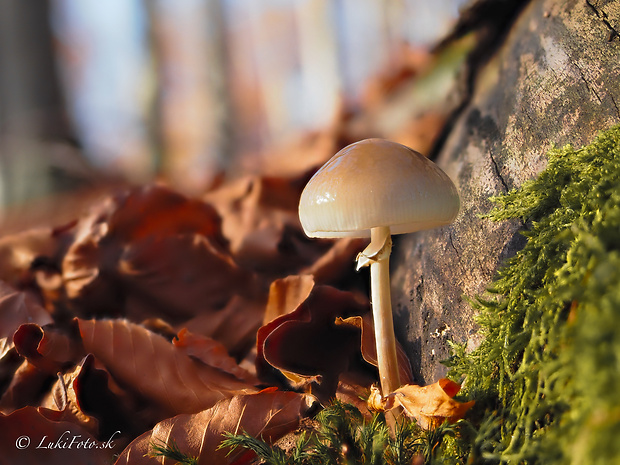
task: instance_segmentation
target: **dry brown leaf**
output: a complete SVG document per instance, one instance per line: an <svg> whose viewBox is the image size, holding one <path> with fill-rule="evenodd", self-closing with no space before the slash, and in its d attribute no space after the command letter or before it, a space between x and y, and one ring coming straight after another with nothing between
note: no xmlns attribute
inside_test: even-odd
<svg viewBox="0 0 620 465"><path fill-rule="evenodd" d="M161 314L168 320L175 322L184 321L208 310L216 311L224 307L237 292L253 297L257 290L254 276L236 265L230 256L220 251L206 237L199 235L165 237L159 240L146 239L129 244L122 250L117 265L118 278L122 280L122 288L126 290L126 316L135 321Z"/></svg>
<svg viewBox="0 0 620 465"><path fill-rule="evenodd" d="M255 437L259 437L268 442L272 442L296 428L300 420L314 406L315 400L312 396L297 393L270 390L248 395L239 395L219 402L211 408L198 413L181 415L162 421L151 430L134 440L121 454L115 465L153 465L162 461L149 456L152 451L152 444L170 444L174 442L183 453L199 458L199 464L218 465L227 465L232 463L238 458L239 454L227 456L228 450L218 449L224 432L237 433L244 431Z"/></svg>
<svg viewBox="0 0 620 465"><path fill-rule="evenodd" d="M99 441L80 426L73 423L61 420L62 412L28 406L7 415L0 414L0 449L3 453L0 457L0 464L41 465L65 465L69 463L96 465L108 465L123 445L112 437L106 438Z"/></svg>
<svg viewBox="0 0 620 465"><path fill-rule="evenodd" d="M117 439L126 445L129 441L142 432L151 425L149 412L137 412L136 403L134 399L116 385L107 372L95 366L99 363L93 355L89 354L80 361L76 366L62 374L58 373L58 379L47 396L42 402L41 406L61 412L60 419L78 424L99 438L108 438L120 429Z"/></svg>
<svg viewBox="0 0 620 465"><path fill-rule="evenodd" d="M428 386L408 385L402 386L392 394L396 403L403 407L404 412L411 418L415 419L418 425L424 429L432 429L438 427L445 421L452 423L462 418L469 409L474 405L475 401L471 401L463 403L453 400L452 397L457 394L460 389L460 385L447 379L441 379L437 382Z"/></svg>
<svg viewBox="0 0 620 465"><path fill-rule="evenodd" d="M55 257L64 246L67 239L64 228L55 229L49 228L37 228L14 234L4 236L0 238L0 279L14 286L18 286L31 278L30 269L34 261L39 257Z"/></svg>
<svg viewBox="0 0 620 465"><path fill-rule="evenodd" d="M370 391L368 396L366 405L369 410L374 412L385 411L388 407L388 399L384 398L379 387L375 384L370 387ZM393 407L393 398L392 396L391 403L390 408Z"/></svg>
<svg viewBox="0 0 620 465"><path fill-rule="evenodd" d="M92 213L79 221L74 242L69 248L62 262L62 269L67 295L76 309L88 314L125 315L128 307L133 319L137 321L162 315L169 320L179 322L211 308L222 308L236 292L252 295L254 278L252 274L239 268L230 257L227 242L221 232L221 220L215 209L204 202L190 199L164 188L151 186L122 193L98 205Z"/></svg>
<svg viewBox="0 0 620 465"><path fill-rule="evenodd" d="M185 351L176 347L163 337L149 331L143 327L123 320L78 320L83 345L86 352L91 353L99 360L122 387L136 392L160 408L162 418L181 413L193 413L210 407L218 401L236 394L256 391L253 385L239 380L235 377L218 369L192 359Z"/></svg>
<svg viewBox="0 0 620 465"><path fill-rule="evenodd" d="M49 397L43 401L41 406L53 410L58 410L61 414L58 420L67 421L79 425L91 434L96 436L99 430L99 423L96 418L86 413L82 410L80 399L79 376L93 365L92 356L91 354L79 364L69 371L63 374L58 373L58 379L52 388Z"/></svg>
<svg viewBox="0 0 620 465"><path fill-rule="evenodd" d="M270 276L295 273L301 268L308 266L321 256L330 245L332 241L313 241L306 237L301 228L297 211L298 201L304 185L298 180L291 180L272 177L245 177L230 185L206 194L205 199L217 208L223 220L223 233L230 241L230 249L237 263L244 267L254 270L265 276Z"/></svg>
<svg viewBox="0 0 620 465"><path fill-rule="evenodd" d="M263 298L257 297L250 299L235 295L230 300L224 308L207 312L202 312L195 317L176 326L178 332L184 328L186 328L194 333L209 337L224 345L230 354L238 358L243 358L255 345L256 333L262 322L265 309L265 302ZM244 283L236 283L241 287Z"/></svg>
<svg viewBox="0 0 620 465"><path fill-rule="evenodd" d="M174 346L182 350L188 355L202 362L207 365L221 370L234 376L238 379L252 385L259 385L259 380L252 374L239 366L235 359L230 356L224 345L213 339L205 336L194 334L184 328L178 333L177 338L173 340Z"/></svg>

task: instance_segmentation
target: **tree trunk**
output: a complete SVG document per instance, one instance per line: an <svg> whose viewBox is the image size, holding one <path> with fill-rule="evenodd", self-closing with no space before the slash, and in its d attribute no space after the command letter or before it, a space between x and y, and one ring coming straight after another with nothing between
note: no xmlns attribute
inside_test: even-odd
<svg viewBox="0 0 620 465"><path fill-rule="evenodd" d="M449 356L449 340L475 347L483 336L477 332L474 312L468 300L483 293L505 260L523 246L522 225L516 222L493 223L479 216L491 209L489 197L506 192L534 177L546 166L545 154L553 145L562 146L569 143L575 146L587 145L598 132L620 122L620 39L618 35L620 20L620 3L609 0L533 0L523 9L507 31L503 42L485 64L475 71L472 92L467 104L462 108L438 153L437 162L455 182L461 194L462 208L457 220L451 226L395 238L392 288L397 331L412 360L414 373L420 383L432 382L446 373L447 369L440 362Z"/></svg>
<svg viewBox="0 0 620 465"><path fill-rule="evenodd" d="M0 4L0 205L20 202L30 197L43 194L58 187L48 171L49 166L45 149L38 143L42 140L67 140L73 137L65 110L64 101L55 66L49 17L49 1L4 0Z"/></svg>

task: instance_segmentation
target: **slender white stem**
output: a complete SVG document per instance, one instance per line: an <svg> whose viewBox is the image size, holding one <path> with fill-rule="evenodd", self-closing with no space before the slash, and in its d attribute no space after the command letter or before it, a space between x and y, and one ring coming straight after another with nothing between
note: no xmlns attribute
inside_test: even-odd
<svg viewBox="0 0 620 465"><path fill-rule="evenodd" d="M372 308L374 321L377 353L377 359L382 392L385 397L400 387L400 383L393 321L389 272L389 256L391 252L391 240L389 227L378 227L371 229L371 243L369 248L377 247L378 243L384 243L382 249L370 265L371 293Z"/></svg>

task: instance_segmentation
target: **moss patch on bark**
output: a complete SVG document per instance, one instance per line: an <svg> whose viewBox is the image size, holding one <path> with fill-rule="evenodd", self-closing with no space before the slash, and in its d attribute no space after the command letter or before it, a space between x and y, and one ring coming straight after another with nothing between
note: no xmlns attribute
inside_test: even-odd
<svg viewBox="0 0 620 465"><path fill-rule="evenodd" d="M548 167L537 178L506 194L493 199L496 206L487 216L494 221L519 220L524 222L527 243L502 269L486 295L475 300L479 323L484 333L484 340L478 349L468 354L458 346L448 363L455 379L465 377L465 393L478 400L478 436L472 443L471 459L475 462L607 464L620 460L620 404L617 392L620 385L620 125L599 134L591 144L578 149L568 146L550 150Z"/></svg>

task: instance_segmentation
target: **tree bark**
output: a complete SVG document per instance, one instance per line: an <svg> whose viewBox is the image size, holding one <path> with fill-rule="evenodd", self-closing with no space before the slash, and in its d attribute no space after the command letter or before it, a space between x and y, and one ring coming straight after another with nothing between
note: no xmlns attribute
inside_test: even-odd
<svg viewBox="0 0 620 465"><path fill-rule="evenodd" d="M432 382L446 373L447 368L439 362L449 356L449 340L466 344L469 349L476 347L483 336L477 330L474 311L467 300L483 293L504 262L524 244L524 238L519 232L523 226L517 222L494 223L480 217L492 207L489 197L507 192L534 177L546 166L546 153L553 145L562 146L569 143L575 146L587 145L598 132L620 122L620 39L617 33L620 20L620 4L614 1L578 0L533 0L523 9L507 31L503 42L484 65L475 71L471 96L460 112L438 152L437 162L455 182L461 194L462 210L451 226L395 238L392 287L397 333L411 358L415 375L420 383Z"/></svg>

